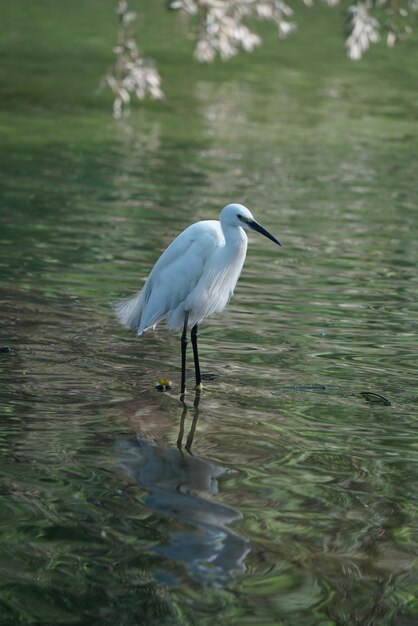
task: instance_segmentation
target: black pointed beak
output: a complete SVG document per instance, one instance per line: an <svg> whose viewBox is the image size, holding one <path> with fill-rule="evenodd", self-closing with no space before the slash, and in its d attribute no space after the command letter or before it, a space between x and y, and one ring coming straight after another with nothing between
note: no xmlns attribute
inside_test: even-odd
<svg viewBox="0 0 418 626"><path fill-rule="evenodd" d="M278 239L276 238L263 227L258 223L254 220L248 222L249 227L253 230L258 232L271 240L280 246L282 245Z"/></svg>

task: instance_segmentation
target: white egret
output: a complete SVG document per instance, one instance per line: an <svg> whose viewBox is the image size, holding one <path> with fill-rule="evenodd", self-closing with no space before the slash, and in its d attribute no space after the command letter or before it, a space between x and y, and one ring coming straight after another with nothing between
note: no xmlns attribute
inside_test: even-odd
<svg viewBox="0 0 418 626"><path fill-rule="evenodd" d="M252 213L242 204L228 204L220 213L219 220L207 220L198 222L185 229L165 250L152 269L142 289L132 297L115 302L115 313L122 325L135 330L139 336L150 328L154 329L159 322L165 319L169 330L177 331L182 329L181 344L181 394L185 392L187 330L191 328L191 339L194 357L196 388L201 390L202 382L197 347L198 325L206 318L222 311L228 304L240 275L246 255L247 241L245 230L254 230L264 235L277 244L281 245L278 240L254 220Z"/></svg>

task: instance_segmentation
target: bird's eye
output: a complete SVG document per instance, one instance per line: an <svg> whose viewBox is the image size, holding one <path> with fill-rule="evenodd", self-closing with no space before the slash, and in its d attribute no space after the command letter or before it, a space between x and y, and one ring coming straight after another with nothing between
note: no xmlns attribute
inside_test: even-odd
<svg viewBox="0 0 418 626"><path fill-rule="evenodd" d="M238 219L243 222L247 222L246 218L243 215L237 214Z"/></svg>

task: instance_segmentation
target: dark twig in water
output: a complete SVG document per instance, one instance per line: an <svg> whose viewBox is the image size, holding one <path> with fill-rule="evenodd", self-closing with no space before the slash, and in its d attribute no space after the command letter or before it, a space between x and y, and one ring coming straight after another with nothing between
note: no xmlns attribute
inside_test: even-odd
<svg viewBox="0 0 418 626"><path fill-rule="evenodd" d="M381 404L382 405L387 406L391 406L392 404L387 398L380 394L373 392L363 391L358 393L358 395L362 397L367 401L371 403Z"/></svg>
<svg viewBox="0 0 418 626"><path fill-rule="evenodd" d="M361 392L350 394L353 396L359 396L369 402L386 406L390 406L392 405L391 401L379 393L366 391L361 391ZM284 388L291 389L297 391L334 391L339 388L326 385L291 385Z"/></svg>

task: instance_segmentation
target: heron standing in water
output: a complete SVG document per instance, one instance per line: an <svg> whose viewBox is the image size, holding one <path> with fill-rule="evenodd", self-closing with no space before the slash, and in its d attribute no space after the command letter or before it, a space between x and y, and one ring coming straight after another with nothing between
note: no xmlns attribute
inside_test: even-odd
<svg viewBox="0 0 418 626"><path fill-rule="evenodd" d="M139 336L150 328L154 329L158 323L165 319L169 330L176 331L182 330L181 343L181 393L185 393L187 332L190 328L194 359L196 389L202 389L202 379L199 362L197 341L199 324L206 318L222 311L227 305L233 293L245 260L248 240L245 230L257 231L280 246L280 242L254 219L252 213L242 204L229 204L222 209L218 220L206 220L195 223L184 230L166 249L155 264L141 290L133 296L116 302L115 313L122 325L136 331Z"/></svg>

